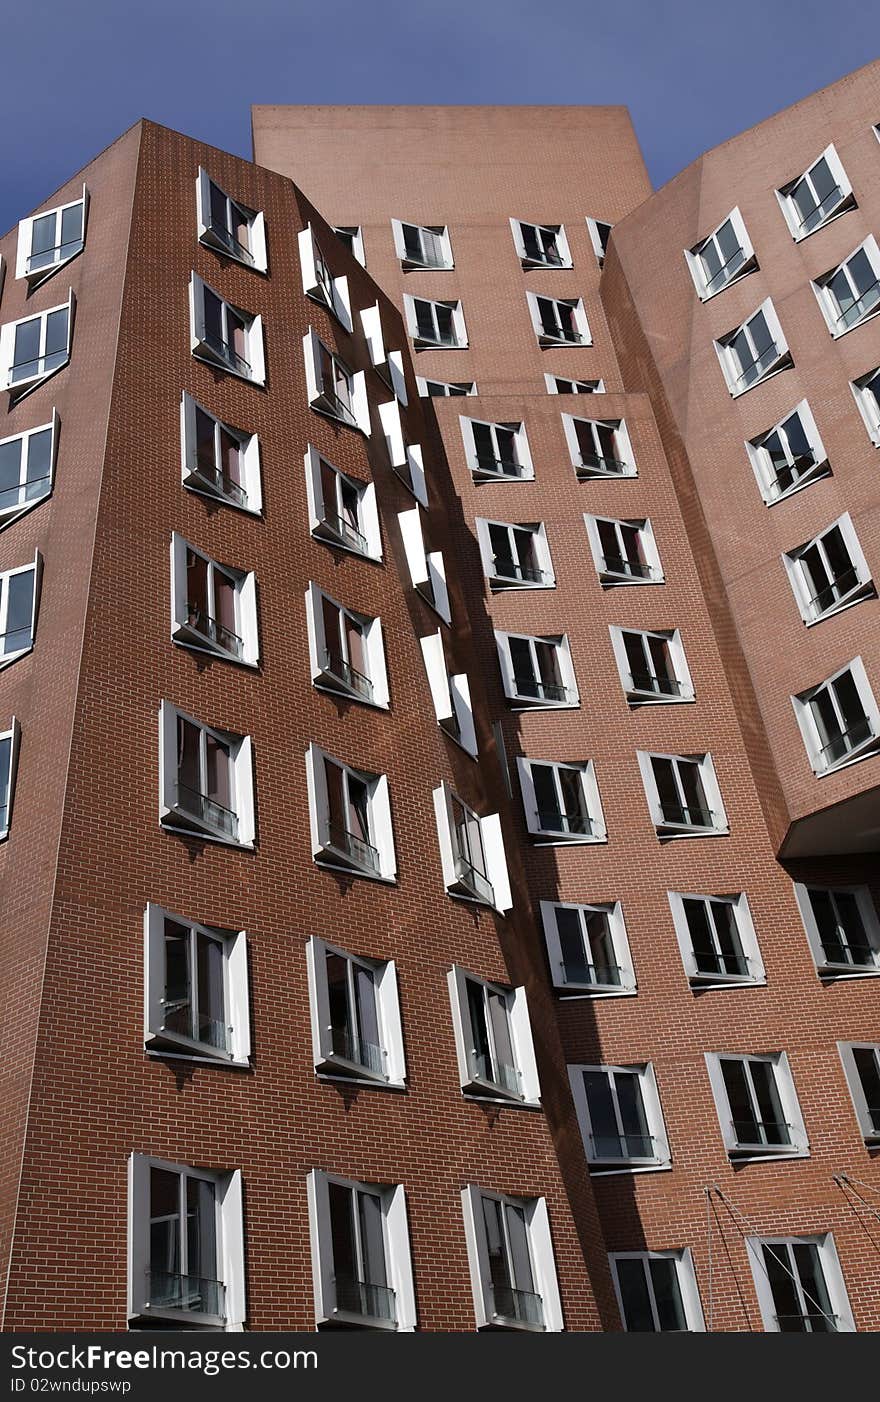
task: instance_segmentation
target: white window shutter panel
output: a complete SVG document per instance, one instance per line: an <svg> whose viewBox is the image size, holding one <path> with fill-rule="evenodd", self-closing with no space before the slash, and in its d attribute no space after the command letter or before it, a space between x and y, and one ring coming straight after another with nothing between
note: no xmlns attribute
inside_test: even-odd
<svg viewBox="0 0 880 1402"><path fill-rule="evenodd" d="M236 1061L243 1062L248 1060L251 1050L247 940L246 931L240 931L232 938L228 954L229 998L233 1053Z"/></svg>
<svg viewBox="0 0 880 1402"><path fill-rule="evenodd" d="M149 902L144 911L144 960L145 976L144 987L145 1001L144 1012L145 1024L144 1029L145 1041L150 1041L153 1034L162 1027L164 1020L165 972L164 924L165 913L160 907Z"/></svg>
<svg viewBox="0 0 880 1402"><path fill-rule="evenodd" d="M307 225L297 236L297 240L303 290L304 294L308 295L314 292L318 285L313 239L311 226Z"/></svg>
<svg viewBox="0 0 880 1402"><path fill-rule="evenodd" d="M479 820L488 869L487 874L493 888L495 908L503 915L511 909L513 904L501 824L500 814L489 814Z"/></svg>

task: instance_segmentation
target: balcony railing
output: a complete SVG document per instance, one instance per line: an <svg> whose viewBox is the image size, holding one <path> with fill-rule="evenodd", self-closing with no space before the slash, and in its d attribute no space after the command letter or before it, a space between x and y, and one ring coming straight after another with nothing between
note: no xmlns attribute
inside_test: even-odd
<svg viewBox="0 0 880 1402"><path fill-rule="evenodd" d="M587 338L576 327L552 326L542 325L541 337L558 342L577 344L584 344Z"/></svg>
<svg viewBox="0 0 880 1402"><path fill-rule="evenodd" d="M490 1285L493 1317L501 1321L509 1321L519 1324L539 1328L544 1328L543 1300L541 1296L535 1292L519 1290L509 1286Z"/></svg>
<svg viewBox="0 0 880 1402"><path fill-rule="evenodd" d="M209 229L212 235L235 257L253 266L254 259L250 249L240 241L228 227L212 219Z"/></svg>
<svg viewBox="0 0 880 1402"><path fill-rule="evenodd" d="M484 873L480 871L462 855L455 853L454 862L456 880L481 901L489 905L494 905L494 889Z"/></svg>
<svg viewBox="0 0 880 1402"><path fill-rule="evenodd" d="M705 290L707 294L721 289L734 275L737 270L741 267L745 260L744 250L739 246L728 260L709 278L705 280ZM705 263L700 254L703 265L705 273Z"/></svg>
<svg viewBox="0 0 880 1402"><path fill-rule="evenodd" d="M637 1132L630 1133L589 1135L594 1160L604 1162L625 1162L639 1160L652 1160L657 1158L654 1136Z"/></svg>
<svg viewBox="0 0 880 1402"><path fill-rule="evenodd" d="M331 1031L332 1046L334 1054L377 1075L386 1076L386 1052L381 1046L365 1041L352 1032L349 1028L332 1026Z"/></svg>
<svg viewBox="0 0 880 1402"><path fill-rule="evenodd" d="M200 1015L194 1025L192 1002L188 999L163 999L164 1012L162 1030L203 1044L216 1050L229 1051L231 1042L231 1029L225 1022Z"/></svg>
<svg viewBox="0 0 880 1402"><path fill-rule="evenodd" d="M812 206L800 219L798 227L805 232L809 232L825 219L843 199L843 193L839 185L835 185L833 189L820 201Z"/></svg>
<svg viewBox="0 0 880 1402"><path fill-rule="evenodd" d="M371 680L355 668L339 654L325 648L322 661L322 669L341 682L351 691L365 700L372 701L374 697L374 688Z"/></svg>
<svg viewBox="0 0 880 1402"><path fill-rule="evenodd" d="M48 374L65 363L68 357L68 352L66 348L62 350L53 351L37 357L13 364L9 369L8 383L10 387L22 382Z"/></svg>
<svg viewBox="0 0 880 1402"><path fill-rule="evenodd" d="M18 485L0 490L0 511L10 510L36 500L47 494L48 488L47 484L51 481L49 474L45 474L40 477L31 479Z"/></svg>
<svg viewBox="0 0 880 1402"><path fill-rule="evenodd" d="M777 468L775 477L769 481L767 490L769 495L775 498L783 495L793 487L805 474L818 465L815 455L811 452L794 457L791 462Z"/></svg>
<svg viewBox="0 0 880 1402"><path fill-rule="evenodd" d="M677 697L682 697L684 693L683 684L675 677L644 673L630 673L630 690L658 695Z"/></svg>
<svg viewBox="0 0 880 1402"><path fill-rule="evenodd" d="M523 564L508 558L496 557L493 562L494 573L496 578L515 580L521 580L534 583L541 583L548 578L547 574L536 565L532 564Z"/></svg>
<svg viewBox="0 0 880 1402"><path fill-rule="evenodd" d="M627 557L610 555L603 558L603 571L609 573L639 579L653 579L656 574L654 567L645 562L631 559Z"/></svg>
<svg viewBox="0 0 880 1402"><path fill-rule="evenodd" d="M33 273L53 266L71 257L82 249L83 245L82 236L56 245L50 248L38 251L29 255L26 265L26 273Z"/></svg>
<svg viewBox="0 0 880 1402"><path fill-rule="evenodd" d="M238 658L243 657L243 641L240 636L214 618L199 604L188 602L186 608L186 621L188 626L219 648Z"/></svg>
<svg viewBox="0 0 880 1402"><path fill-rule="evenodd" d="M388 1323L396 1323L396 1308L395 1291L387 1286L361 1280L350 1276L336 1275L334 1279L336 1306L336 1310L370 1319L379 1320Z"/></svg>
<svg viewBox="0 0 880 1402"><path fill-rule="evenodd" d="M238 817L236 813L199 791L178 782L176 786L176 807L185 814L190 816L219 833L232 838L238 838Z"/></svg>
<svg viewBox="0 0 880 1402"><path fill-rule="evenodd" d="M220 1281L204 1277L149 1270L148 1275L148 1296L150 1308L166 1310L176 1310L202 1314L220 1319L225 1318L225 1285Z"/></svg>
<svg viewBox="0 0 880 1402"><path fill-rule="evenodd" d="M629 464L622 460L609 455L605 455L595 452L581 453L578 463L575 466L577 475L592 475L596 473L611 476L619 476L625 474L629 469Z"/></svg>
<svg viewBox="0 0 880 1402"><path fill-rule="evenodd" d="M544 681L533 676L523 677L514 676L514 687L517 697L536 700L551 703L564 703L573 699L572 694L566 686L559 682Z"/></svg>
<svg viewBox="0 0 880 1402"><path fill-rule="evenodd" d="M476 466L475 471L479 473L498 477L521 478L524 474L524 468L522 463L513 458L502 458L483 453L476 453Z"/></svg>
<svg viewBox="0 0 880 1402"><path fill-rule="evenodd" d="M664 824L670 824L678 826L711 829L716 828L716 818L714 812L700 805L688 805L666 800L662 800L660 805L661 819Z"/></svg>
<svg viewBox="0 0 880 1402"><path fill-rule="evenodd" d="M455 348L460 344L454 325L448 328L417 326L416 340L440 347Z"/></svg>
<svg viewBox="0 0 880 1402"><path fill-rule="evenodd" d="M33 640L31 625L24 628L15 629L4 633L0 633L0 654L5 655L31 648Z"/></svg>
<svg viewBox="0 0 880 1402"><path fill-rule="evenodd" d="M517 1068L495 1060L471 1048L471 1069L474 1077L498 1088L510 1095L521 1096L521 1073Z"/></svg>
<svg viewBox="0 0 880 1402"><path fill-rule="evenodd" d="M210 349L231 368L247 378L251 377L252 368L250 362L238 353L232 344L210 330L206 328L203 335L204 344Z"/></svg>
<svg viewBox="0 0 880 1402"><path fill-rule="evenodd" d="M562 961L563 981L570 984L591 985L617 987L621 985L621 966L616 964L600 965L594 964L583 959L579 961Z"/></svg>
<svg viewBox="0 0 880 1402"><path fill-rule="evenodd" d="M196 473L215 492L239 507L247 507L247 495L243 487L223 472L212 458L208 458L200 455L196 460Z"/></svg>
<svg viewBox="0 0 880 1402"><path fill-rule="evenodd" d="M832 765L856 750L862 745L876 737L871 719L865 716L822 746L819 752L820 758L826 767Z"/></svg>
<svg viewBox="0 0 880 1402"><path fill-rule="evenodd" d="M367 871L378 874L380 870L379 851L367 841L351 832L340 823L330 822L328 832L329 844L352 861L355 865Z"/></svg>
<svg viewBox="0 0 880 1402"><path fill-rule="evenodd" d="M351 388L347 389L346 398L341 397L332 386L322 385L320 392L320 398L328 412L347 424L357 427L357 420L351 407Z"/></svg>
<svg viewBox="0 0 880 1402"><path fill-rule="evenodd" d="M757 380L779 360L781 352L774 342L752 361L742 367L737 377L737 384L746 387Z"/></svg>
<svg viewBox="0 0 880 1402"><path fill-rule="evenodd" d="M592 835L593 829L592 819L585 813L581 811L569 811L563 812L558 810L539 810L537 815L539 827L542 832L565 833L576 835Z"/></svg>
<svg viewBox="0 0 880 1402"><path fill-rule="evenodd" d="M731 1121L736 1150L747 1150L751 1152L793 1147L791 1134L792 1126L784 1121L765 1121L753 1119L745 1121Z"/></svg>
<svg viewBox="0 0 880 1402"><path fill-rule="evenodd" d="M697 974L714 977L741 978L751 977L750 960L743 954L726 954L711 950L698 950L694 949L694 958Z"/></svg>
<svg viewBox="0 0 880 1402"><path fill-rule="evenodd" d="M844 599L856 589L862 581L856 568L852 566L842 571L829 585L824 587L809 599L808 607L812 617L819 618L826 612Z"/></svg>
<svg viewBox="0 0 880 1402"><path fill-rule="evenodd" d="M773 1316L780 1332L840 1332L840 1316L836 1314L830 1314L818 1310L809 1312L778 1315Z"/></svg>
<svg viewBox="0 0 880 1402"><path fill-rule="evenodd" d="M880 304L880 279L877 279L857 298L852 301L848 306L842 308L836 319L838 325L848 328L856 324L871 311ZM838 306L842 305L835 296Z"/></svg>
<svg viewBox="0 0 880 1402"><path fill-rule="evenodd" d="M365 555L369 553L369 544L367 538L343 517L325 509L322 519L322 524L345 544L357 552Z"/></svg>

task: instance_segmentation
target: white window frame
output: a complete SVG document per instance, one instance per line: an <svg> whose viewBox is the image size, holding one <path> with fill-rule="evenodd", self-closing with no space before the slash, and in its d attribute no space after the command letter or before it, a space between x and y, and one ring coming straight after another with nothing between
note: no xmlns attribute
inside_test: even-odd
<svg viewBox="0 0 880 1402"><path fill-rule="evenodd" d="M765 1333L780 1333L771 1286L765 1270L761 1249L763 1245L791 1246L810 1243L817 1247L826 1287L834 1312L833 1317L840 1321L834 1332L855 1332L856 1329L832 1231L793 1237L769 1236L763 1237L746 1236L746 1247ZM798 1285L798 1293L803 1294L803 1287ZM819 1302L805 1300L806 1304ZM777 1259L781 1261L782 1257L777 1252Z"/></svg>
<svg viewBox="0 0 880 1402"><path fill-rule="evenodd" d="M793 707L812 769L816 777L822 777L876 754L880 743L880 711L868 679L863 662L860 655L838 669L819 684L791 697ZM821 739L812 714L811 703L817 694L830 686L847 672L851 673L867 720L871 727L871 734L838 759L827 762L823 761Z"/></svg>
<svg viewBox="0 0 880 1402"><path fill-rule="evenodd" d="M880 448L880 364L872 370L852 381L850 387L864 422L870 438L875 447ZM876 393L868 387L874 380L878 384Z"/></svg>
<svg viewBox="0 0 880 1402"><path fill-rule="evenodd" d="M42 210L19 222L16 258L16 278L26 280L32 292L62 267L69 263L83 251L86 239L89 202L89 191L84 183L80 198L47 210ZM60 234L61 220L64 212L78 206L82 207L82 235L70 252L62 255L63 245L57 242L52 252L58 255L51 264L44 265L38 269L30 270L28 265L32 256L33 225L37 222L54 214L56 225L56 240ZM0 275L0 290L2 290L2 275Z"/></svg>
<svg viewBox="0 0 880 1402"><path fill-rule="evenodd" d="M513 1330L535 1332L562 1332L565 1328L557 1277L546 1199L542 1197L515 1197L467 1183L461 1192L465 1232L477 1330ZM516 1319L496 1313L482 1206L483 1197L523 1210L526 1225L531 1272L541 1304L543 1324Z"/></svg>
<svg viewBox="0 0 880 1402"><path fill-rule="evenodd" d="M159 713L159 821L162 826L179 834L225 845L251 849L255 846L255 814L252 747L251 737L217 729L194 717L168 701L162 700ZM180 803L176 795L177 779L177 720L179 716L228 747L231 767L231 798L235 806L230 809L237 819L237 836L224 833L208 821L188 812Z"/></svg>
<svg viewBox="0 0 880 1402"><path fill-rule="evenodd" d="M397 398L378 405L378 412L390 464L395 473L419 503L427 510L429 504L421 444L408 442L403 429L403 424Z"/></svg>
<svg viewBox="0 0 880 1402"><path fill-rule="evenodd" d="M809 1142L787 1054L782 1051L774 1053L704 1052L708 1076L714 1099L722 1139L729 1158L734 1162L772 1161L809 1156ZM738 1140L732 1117L732 1113L720 1063L726 1060L748 1064L759 1063L772 1068L776 1091L791 1141L789 1145L770 1144L760 1145ZM756 1120L760 1123L760 1110L752 1088L752 1107Z"/></svg>
<svg viewBox="0 0 880 1402"><path fill-rule="evenodd" d="M638 476L637 468L630 438L625 421L621 419L604 420L562 412L562 421L571 462L578 480L593 478L634 478ZM576 428L577 423L589 425L596 448L600 447L597 428L609 429L613 434L616 456L615 461L620 464L620 470L606 468L600 465L583 464ZM608 461L597 452L596 456L603 462Z"/></svg>
<svg viewBox="0 0 880 1402"><path fill-rule="evenodd" d="M637 757L651 819L660 840L670 840L682 837L709 837L729 834L729 826L711 753L669 754L656 751L637 751ZM715 815L715 823L710 828L671 821L664 816L651 762L652 758L670 760L674 767L677 761L698 762L700 770L700 777L710 813ZM684 800L685 795L675 768L676 783L682 802L681 807L688 807Z"/></svg>
<svg viewBox="0 0 880 1402"><path fill-rule="evenodd" d="M218 658L254 668L260 662L257 605L256 580L254 572L242 570L219 562L176 532L172 532L170 552L171 580L171 640L177 644ZM230 579L235 589L236 630L241 644L240 654L233 648L227 648L220 640L201 630L188 609L187 590L187 552L191 550L207 562L209 601L213 588L214 571L218 570Z"/></svg>
<svg viewBox="0 0 880 1402"><path fill-rule="evenodd" d="M624 919L622 905L619 900L605 903L582 903L540 900L543 929L553 987L561 993L571 996L604 998L635 995L637 989L637 982ZM587 982L567 980L556 913L561 909L578 911L582 936L584 932L584 919L587 914L597 912L605 915L620 981L616 984L597 980Z"/></svg>
<svg viewBox="0 0 880 1402"><path fill-rule="evenodd" d="M478 756L478 746L468 677L466 673L451 673L448 667L444 648L442 630L438 630L419 639L435 713L438 724L463 750L474 758Z"/></svg>
<svg viewBox="0 0 880 1402"><path fill-rule="evenodd" d="M353 327L348 280L346 276L333 276L327 265L325 257L310 223L298 235L298 249L303 292L311 300L325 307L343 327L350 334Z"/></svg>
<svg viewBox="0 0 880 1402"><path fill-rule="evenodd" d="M794 362L771 299L767 297L743 322L713 341L721 370L732 398L737 398L762 384L785 369L790 368ZM730 348L733 340L744 331L754 353L754 341L749 325L759 313L763 315L777 352L776 358L750 383L742 385L740 382L744 373ZM757 357L752 363L757 364L763 356Z"/></svg>
<svg viewBox="0 0 880 1402"><path fill-rule="evenodd" d="M53 408L52 421L10 435L0 440L0 448L13 441L21 441L18 494L26 491L28 486L27 469L31 441L36 435L47 432L51 434L49 454L48 474L45 478L33 479L47 484L40 494L8 506L0 505L0 531L48 498L53 492L61 423L57 410ZM9 488L0 494L0 498L16 489Z"/></svg>
<svg viewBox="0 0 880 1402"><path fill-rule="evenodd" d="M251 1045L247 945L246 932L211 927L173 913L154 903L147 903L144 914L144 1040L147 1051L162 1056L182 1056L187 1059L247 1067L250 1063ZM166 1001L165 920L172 921L221 946L223 957L223 994L227 1022L228 1046L222 1049L163 1027Z"/></svg>
<svg viewBox="0 0 880 1402"><path fill-rule="evenodd" d="M681 704L695 701L695 691L688 665L679 629L657 630L609 625L609 633L622 687L630 707ZM641 689L635 684L625 646L624 634L635 634L645 638L657 638L666 644L678 690L678 694L664 694L651 690Z"/></svg>
<svg viewBox="0 0 880 1402"><path fill-rule="evenodd" d="M855 206L856 202L853 194L851 185L833 144L831 144L815 158L805 170L776 190L776 197L794 242L800 242ZM815 188L809 174L824 156L840 193L840 200L810 229L803 229L800 213L791 196L796 186L806 177L815 197Z"/></svg>
<svg viewBox="0 0 880 1402"><path fill-rule="evenodd" d="M618 1262L622 1260L638 1260L643 1262L651 1307L655 1325L655 1332L683 1332L660 1330L656 1299L648 1263L652 1260L672 1260L675 1264L675 1272L688 1332L705 1332L705 1321L690 1248L658 1251L625 1251L608 1253L616 1299L624 1332L628 1332L623 1297L618 1275Z"/></svg>
<svg viewBox="0 0 880 1402"><path fill-rule="evenodd" d="M524 812L528 833L541 840L535 845L548 846L605 843L608 837L595 771L595 766L592 760L574 763L517 756L516 761ZM531 771L532 762L558 769L572 770L579 773L581 788L591 828L590 833L578 833L542 828L539 823L539 815Z"/></svg>
<svg viewBox="0 0 880 1402"><path fill-rule="evenodd" d="M483 978L453 963L447 975L460 1085L464 1095L514 1107L539 1108L542 1101L525 988L505 986ZM473 1062L475 1040L469 1009L467 990L467 982L479 985L488 992L502 998L506 1007L507 1029L514 1057L519 1090L515 1091L480 1075Z"/></svg>
<svg viewBox="0 0 880 1402"><path fill-rule="evenodd" d="M194 357L217 367L239 379L265 387L266 380L263 324L261 315L251 313L231 303L200 277L196 272L192 270L189 285L191 351ZM233 312L244 321L248 355L246 359L247 369L238 367L221 351L208 344L205 325L204 296L206 291L211 292L227 308Z"/></svg>
<svg viewBox="0 0 880 1402"><path fill-rule="evenodd" d="M413 1332L417 1323L405 1190L403 1185L355 1181L336 1174L314 1169L307 1176L308 1207L316 1323L318 1327L339 1324L386 1331ZM337 1308L328 1187L330 1183L381 1196L382 1204L386 1275L395 1298L395 1321L382 1319Z"/></svg>
<svg viewBox="0 0 880 1402"><path fill-rule="evenodd" d="M808 402L805 398L797 404L771 427L745 443L746 450L762 497L766 505L772 506L787 499L813 482L831 474L827 453ZM777 481L769 454L765 446L766 442L775 432L778 436L789 466L793 466L795 459L783 426L796 415L799 419L814 457L814 463L806 469L790 487L781 491L774 489Z"/></svg>
<svg viewBox="0 0 880 1402"><path fill-rule="evenodd" d="M419 396L423 398L462 397L475 397L478 393L475 381L455 382L449 382L440 380L435 377L416 376L416 383ZM431 396L428 386L433 384L443 387L444 393L441 395ZM454 393L461 389L463 393Z"/></svg>
<svg viewBox="0 0 880 1402"><path fill-rule="evenodd" d="M653 1064L646 1062L627 1065L595 1064L571 1064L567 1067L586 1160L590 1173L603 1176L659 1171L670 1168L672 1162ZM616 1159L598 1158L591 1148L592 1126L583 1072L624 1073L638 1078L648 1132L656 1152L650 1156L632 1156Z"/></svg>
<svg viewBox="0 0 880 1402"><path fill-rule="evenodd" d="M0 374L11 403L18 403L29 393L68 365L70 361L75 323L76 297L73 289L69 288L67 301L0 325ZM22 379L11 380L17 328L25 323L36 320L40 321L40 346L44 348L48 317L58 311L67 311L67 337L65 357L59 364L48 370L43 369ZM43 349L35 361L24 363L39 364L46 358Z"/></svg>
<svg viewBox="0 0 880 1402"><path fill-rule="evenodd" d="M807 626L811 627L865 599L877 595L870 570L860 545L850 514L846 512L813 537L793 549L783 553L782 560L802 619ZM818 612L816 601L813 597L801 561L807 550L816 547L830 576L831 572L823 540L837 526L843 538L856 581L824 610Z"/></svg>
<svg viewBox="0 0 880 1402"><path fill-rule="evenodd" d="M880 918L868 886L829 885L804 882L794 882L794 893L818 975L824 980L875 977L880 975ZM810 897L810 890L828 891L832 897L839 893L854 897L867 940L874 953L874 963L861 965L848 962L838 963L831 961L825 951Z"/></svg>
<svg viewBox="0 0 880 1402"><path fill-rule="evenodd" d="M9 740L9 766L4 789L0 786L0 843L9 836L11 825L21 737L21 725L17 718L13 716L9 727L0 733L0 741Z"/></svg>
<svg viewBox="0 0 880 1402"><path fill-rule="evenodd" d="M361 310L359 315L364 336L367 342L372 365L379 375L392 390L399 403L405 407L409 404L402 351L386 350L385 339L382 324L381 307L378 301L373 305Z"/></svg>
<svg viewBox="0 0 880 1402"><path fill-rule="evenodd" d="M264 216L262 212L253 210L228 194L224 188L200 166L196 181L197 234L198 241L227 258L264 274L268 273L268 263ZM236 208L247 224L252 247L246 250L238 243L239 253L214 228L211 214L210 187L212 183L228 202Z"/></svg>
<svg viewBox="0 0 880 1402"><path fill-rule="evenodd" d="M457 299L444 300L404 294L403 299L405 316L408 332L416 349L434 349L447 350L468 348L468 336L461 301ZM422 337L418 327L415 306L416 301L432 306L444 306L452 311L452 326L455 337L454 341L448 342Z"/></svg>
<svg viewBox="0 0 880 1402"><path fill-rule="evenodd" d="M852 289L853 285L848 265L858 252L864 252L875 276L876 283L880 283L880 248L874 235L869 235L838 264L820 277L813 279L811 284L832 337L837 339L876 317L880 312L880 288L877 289L877 300L864 310L858 318L845 325L840 325L845 313L840 311L839 305L830 289L830 280L840 272L844 272Z"/></svg>
<svg viewBox="0 0 880 1402"><path fill-rule="evenodd" d="M416 506L410 510L398 514L397 520L403 544L412 585L441 619L447 624L451 624L451 614L444 562L441 551L426 551L423 536L421 508Z"/></svg>
<svg viewBox="0 0 880 1402"><path fill-rule="evenodd" d="M746 893L714 894L669 891L667 895L683 965L691 986L695 989L719 989L762 985L766 983L766 974ZM715 928L712 906L722 904L730 906L742 952L749 970L744 974L699 970L685 907L685 901L696 901L708 906L708 923Z"/></svg>
<svg viewBox="0 0 880 1402"><path fill-rule="evenodd" d="M325 543L363 558L379 562L382 558L382 542L375 488L373 482L364 482L343 472L315 447L310 444L305 451L304 459L310 530L313 537ZM349 485L357 494L357 532L364 544L364 549L346 539L345 533L334 528L328 519L328 505L325 501L321 467L322 461L334 474L336 479ZM338 499L330 513L341 521Z"/></svg>
<svg viewBox="0 0 880 1402"><path fill-rule="evenodd" d="M837 1046L859 1128L865 1144L870 1148L876 1148L880 1141L880 1107L869 1106L864 1087L853 1054L855 1050L871 1051L880 1072L880 1042L846 1042L838 1041ZM875 1125L871 1110L877 1111L878 1120Z"/></svg>
<svg viewBox="0 0 880 1402"><path fill-rule="evenodd" d="M328 691L364 705L387 710L390 704L390 698L381 618L364 614L345 605L310 580L305 595L305 601L311 678L314 686L321 690ZM322 602L324 598L356 625L361 635L368 670L365 679L370 683L371 693L368 697L356 683L336 674L329 664L329 646L326 638ZM348 664L348 658L342 655L341 661Z"/></svg>
<svg viewBox="0 0 880 1402"><path fill-rule="evenodd" d="M388 884L395 884L397 871L388 779L386 775L356 769L312 742L305 754L312 853L316 864L346 871L351 875ZM324 764L325 760L337 765L341 770L366 786L370 835L369 845L377 852L377 870L369 869L332 842L329 830L329 805Z"/></svg>
<svg viewBox="0 0 880 1402"><path fill-rule="evenodd" d="M230 1332L242 1332L246 1316L244 1232L242 1175L240 1170L221 1171L199 1168L135 1152L128 1159L127 1263L128 1267L127 1313L130 1320L168 1319L170 1329L175 1321ZM218 1273L224 1288L225 1313L222 1317L181 1309L151 1307L145 1282L148 1278L150 1255L150 1170L154 1168L206 1180L215 1185L217 1214L216 1230Z"/></svg>
<svg viewBox="0 0 880 1402"><path fill-rule="evenodd" d="M468 416L459 415L459 423L468 467L477 482L484 481L503 482L533 480L535 473L525 425L522 421L507 422L476 420ZM476 442L473 429L474 423L489 430L498 462L497 429L513 432L515 454L517 465L521 470L515 473L500 472L484 466L478 460Z"/></svg>
<svg viewBox="0 0 880 1402"><path fill-rule="evenodd" d="M390 1089L406 1089L406 1066L395 961L364 958L316 936L311 936L306 942L307 969L310 1005L313 1056L316 1073L324 1079L343 1080ZM326 966L327 953L339 956L350 965L368 969L372 975L384 1070L379 1071L348 1058L334 1049Z"/></svg>
<svg viewBox="0 0 880 1402"><path fill-rule="evenodd" d="M683 252L699 298L703 302L708 301L758 267L757 259L739 208L735 206L711 232L690 249ZM712 288L710 284L715 278L708 280L702 258L703 249L713 241L727 222L730 222L739 242L739 248L743 255L742 261L718 287ZM724 272L724 265L718 272Z"/></svg>
<svg viewBox="0 0 880 1402"><path fill-rule="evenodd" d="M524 269L571 269L573 265L571 253L563 224L547 225L521 220L511 217L509 221L517 255ZM523 231L524 227L532 228L537 233L550 233L554 236L559 256L558 262L543 258L538 258L527 253Z"/></svg>
<svg viewBox="0 0 880 1402"><path fill-rule="evenodd" d="M371 429L370 410L364 371L352 372L344 360L318 336L311 326L303 338L303 346L308 402L313 410L333 420L360 431L365 437L369 437ZM349 383L350 409L339 400L333 389L324 387L321 364L321 350L322 346Z"/></svg>
<svg viewBox="0 0 880 1402"><path fill-rule="evenodd" d="M31 610L30 639L26 645L21 646L10 652L0 652L0 670L4 669L32 651L35 643L37 623L40 602L43 566L43 558L39 550L36 550L33 559L26 565L15 567L0 573L0 641L6 637L9 594L8 582L12 576L31 573L33 577Z"/></svg>
<svg viewBox="0 0 880 1402"><path fill-rule="evenodd" d="M362 267L366 267L366 260L362 226L332 226L332 231L340 240L346 248L350 250L354 258Z"/></svg>
<svg viewBox="0 0 880 1402"><path fill-rule="evenodd" d="M585 220L593 249L600 271L603 267L606 256L598 226L608 227L609 237L614 225L611 221L597 219L586 215Z"/></svg>
<svg viewBox="0 0 880 1402"><path fill-rule="evenodd" d="M555 587L556 578L544 523L513 523L477 517L475 521L478 542L484 573L493 592L503 590L549 589ZM530 580L510 578L496 573L496 557L493 549L490 532L490 526L526 531L532 535L536 568L542 575L541 580Z"/></svg>
<svg viewBox="0 0 880 1402"><path fill-rule="evenodd" d="M181 395L181 478L184 488L252 515L260 515L262 511L262 492L259 441L256 433L249 433L228 424L185 391ZM219 435L222 430L239 441L241 448L244 485L240 490L240 498L226 492L204 475L197 458L196 413L198 409L215 422L215 469L219 474Z"/></svg>
<svg viewBox="0 0 880 1402"><path fill-rule="evenodd" d="M503 687L505 696L515 704L512 710L561 709L579 708L580 698L567 634L543 636L505 632L494 630ZM534 644L541 643L554 648L562 686L565 692L564 698L551 698L523 695L518 691L510 647L510 638L528 642L536 679L539 675L535 657Z"/></svg>
<svg viewBox="0 0 880 1402"><path fill-rule="evenodd" d="M584 521L597 574L603 588L626 586L664 585L665 578L650 518L621 518L599 517L584 512ZM607 568L598 527L600 520L615 526L623 525L638 530L648 573L648 578L615 572Z"/></svg>
<svg viewBox="0 0 880 1402"><path fill-rule="evenodd" d="M601 393L605 393L605 384L603 379L589 380L575 380L568 377L557 376L545 371L544 376L547 393L551 395L576 394L574 395ZM558 381L568 384L571 388L566 391L559 390Z"/></svg>
<svg viewBox="0 0 880 1402"><path fill-rule="evenodd" d="M503 915L513 907L500 815L496 814L479 815L465 803L444 780L433 792L434 808L444 885L450 896L488 906ZM476 873L486 884L478 884L466 869L468 862L459 851L455 835L453 800L466 809L471 823L478 828L486 869Z"/></svg>
<svg viewBox="0 0 880 1402"><path fill-rule="evenodd" d="M411 221L392 218L391 223L396 256L404 269L432 271L452 270L455 266L448 226L425 226ZM417 230L419 234L419 242L423 257L416 257L407 251L404 235L404 226ZM427 233L438 243L442 260L438 262L428 260L425 255L425 241L422 236Z"/></svg>
<svg viewBox="0 0 880 1402"><path fill-rule="evenodd" d="M545 293L537 293L531 290L526 290L527 304L534 331L539 345L543 347L580 347L593 345L592 336L582 298L558 298ZM577 340L568 339L560 334L554 335L545 330L538 305L541 300L570 307L573 313L573 323L579 336Z"/></svg>

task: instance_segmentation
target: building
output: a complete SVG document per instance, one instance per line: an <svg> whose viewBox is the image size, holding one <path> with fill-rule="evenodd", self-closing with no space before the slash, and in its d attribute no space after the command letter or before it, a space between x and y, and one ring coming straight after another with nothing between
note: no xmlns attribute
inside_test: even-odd
<svg viewBox="0 0 880 1402"><path fill-rule="evenodd" d="M726 144L652 195L628 115L620 108L254 108L254 165L141 121L1 241L0 349L7 420L0 433L0 609L4 639L0 764L6 801L0 901L9 993L0 1203L6 1329L812 1330L876 1330L880 1072L877 796L876 447L880 440L878 279L880 63Z"/></svg>

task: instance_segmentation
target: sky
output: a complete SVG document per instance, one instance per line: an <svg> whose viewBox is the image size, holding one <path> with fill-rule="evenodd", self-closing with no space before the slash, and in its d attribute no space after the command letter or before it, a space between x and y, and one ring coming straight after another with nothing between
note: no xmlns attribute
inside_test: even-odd
<svg viewBox="0 0 880 1402"><path fill-rule="evenodd" d="M29 0L26 5L4 5L0 35L0 128L4 135L0 172L0 231L7 230L142 115L242 156L250 157L250 103L617 104L629 106L654 186L660 185L705 150L878 56L880 48L865 0L596 0L307 0L91 0Z"/></svg>

